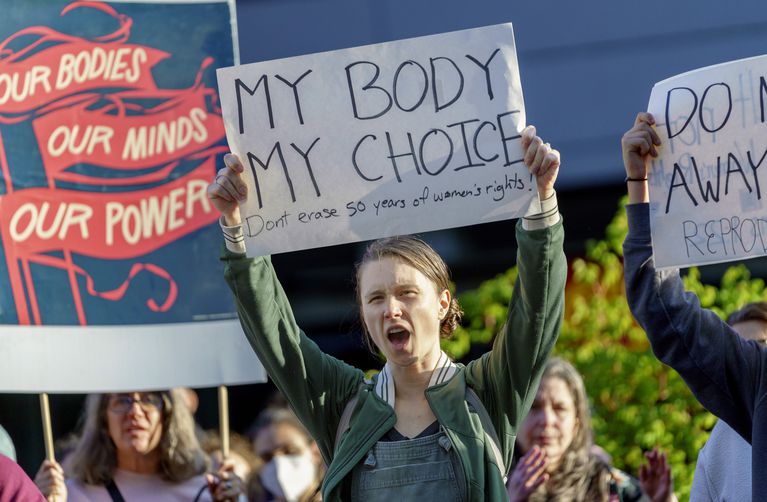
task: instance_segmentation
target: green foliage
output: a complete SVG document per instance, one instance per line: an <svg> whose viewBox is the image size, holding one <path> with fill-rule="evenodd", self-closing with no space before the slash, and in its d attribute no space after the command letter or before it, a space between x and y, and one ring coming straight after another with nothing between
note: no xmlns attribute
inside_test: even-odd
<svg viewBox="0 0 767 502"><path fill-rule="evenodd" d="M643 452L658 445L669 455L677 494L682 502L688 499L697 456L717 418L702 408L677 373L655 359L642 329L635 322L628 308L623 283L622 244L628 228L623 202L620 209L607 229L605 239L588 243L586 257L571 260L566 295L566 314L555 353L573 363L582 374L592 403L593 421L596 442L612 455L614 466L636 475L643 458ZM516 267L482 284L478 289L462 293L459 298L465 312L463 325L450 340L443 342L444 349L457 359L467 355L472 344L488 344L504 320L517 274ZM704 306L723 316L749 302L767 300L764 280L752 279L746 266L736 265L727 269L718 287L701 283L699 269L691 268L684 279L687 289L696 293Z"/></svg>

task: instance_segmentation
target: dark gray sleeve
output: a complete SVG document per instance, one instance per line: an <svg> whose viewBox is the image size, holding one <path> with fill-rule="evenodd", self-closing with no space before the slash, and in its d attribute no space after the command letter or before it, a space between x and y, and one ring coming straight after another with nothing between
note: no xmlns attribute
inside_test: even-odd
<svg viewBox="0 0 767 502"><path fill-rule="evenodd" d="M679 373L702 405L726 422L746 440L751 442L752 419L763 365L764 356L757 343L744 341L712 311L702 308L696 295L685 291L678 270L656 271L652 254L648 204L627 205L629 232L624 244L624 267L626 294L631 311L647 335L656 357Z"/></svg>

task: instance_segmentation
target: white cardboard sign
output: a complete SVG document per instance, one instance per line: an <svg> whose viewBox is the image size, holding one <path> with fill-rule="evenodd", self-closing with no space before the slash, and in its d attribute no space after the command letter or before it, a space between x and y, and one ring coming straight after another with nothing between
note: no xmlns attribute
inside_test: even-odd
<svg viewBox="0 0 767 502"><path fill-rule="evenodd" d="M473 224L523 216L536 194L535 182L523 164L519 134L526 121L511 23L487 27L220 69L217 76L228 143L243 163L249 188L248 200L241 206L248 255L255 256Z"/></svg>
<svg viewBox="0 0 767 502"><path fill-rule="evenodd" d="M0 326L0 392L25 392L76 393L109 392L161 389L179 386L204 387L262 382L266 381L266 373L246 339L237 319L226 319L202 322L103 326Z"/></svg>
<svg viewBox="0 0 767 502"><path fill-rule="evenodd" d="M649 175L653 248L656 266L660 268L672 268L738 260L767 254L767 207L763 198L767 191L767 127L765 123L765 109L767 98L767 55L704 68L673 77L658 83L653 88L648 109L656 117L656 129L663 143L658 158L653 161Z"/></svg>

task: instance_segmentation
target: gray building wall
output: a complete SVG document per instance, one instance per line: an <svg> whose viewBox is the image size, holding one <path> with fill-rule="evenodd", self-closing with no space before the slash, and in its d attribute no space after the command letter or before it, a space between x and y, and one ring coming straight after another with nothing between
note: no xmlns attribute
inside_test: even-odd
<svg viewBox="0 0 767 502"><path fill-rule="evenodd" d="M520 69L528 120L562 153L563 161L559 189L585 188L620 183L623 177L620 161L619 138L632 123L636 112L645 109L654 82L692 69L767 52L767 3L760 0L729 2L706 0L650 0L631 2L623 0L549 1L453 0L241 0L237 2L242 63L254 62L506 22L514 24Z"/></svg>

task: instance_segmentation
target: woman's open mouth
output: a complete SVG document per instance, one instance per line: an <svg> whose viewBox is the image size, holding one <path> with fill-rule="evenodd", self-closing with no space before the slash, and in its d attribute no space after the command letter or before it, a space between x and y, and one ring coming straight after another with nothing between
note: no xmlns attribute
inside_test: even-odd
<svg viewBox="0 0 767 502"><path fill-rule="evenodd" d="M387 330L387 337L390 342L395 350L403 350L407 344L410 338L410 333L407 329L400 327L392 327Z"/></svg>

